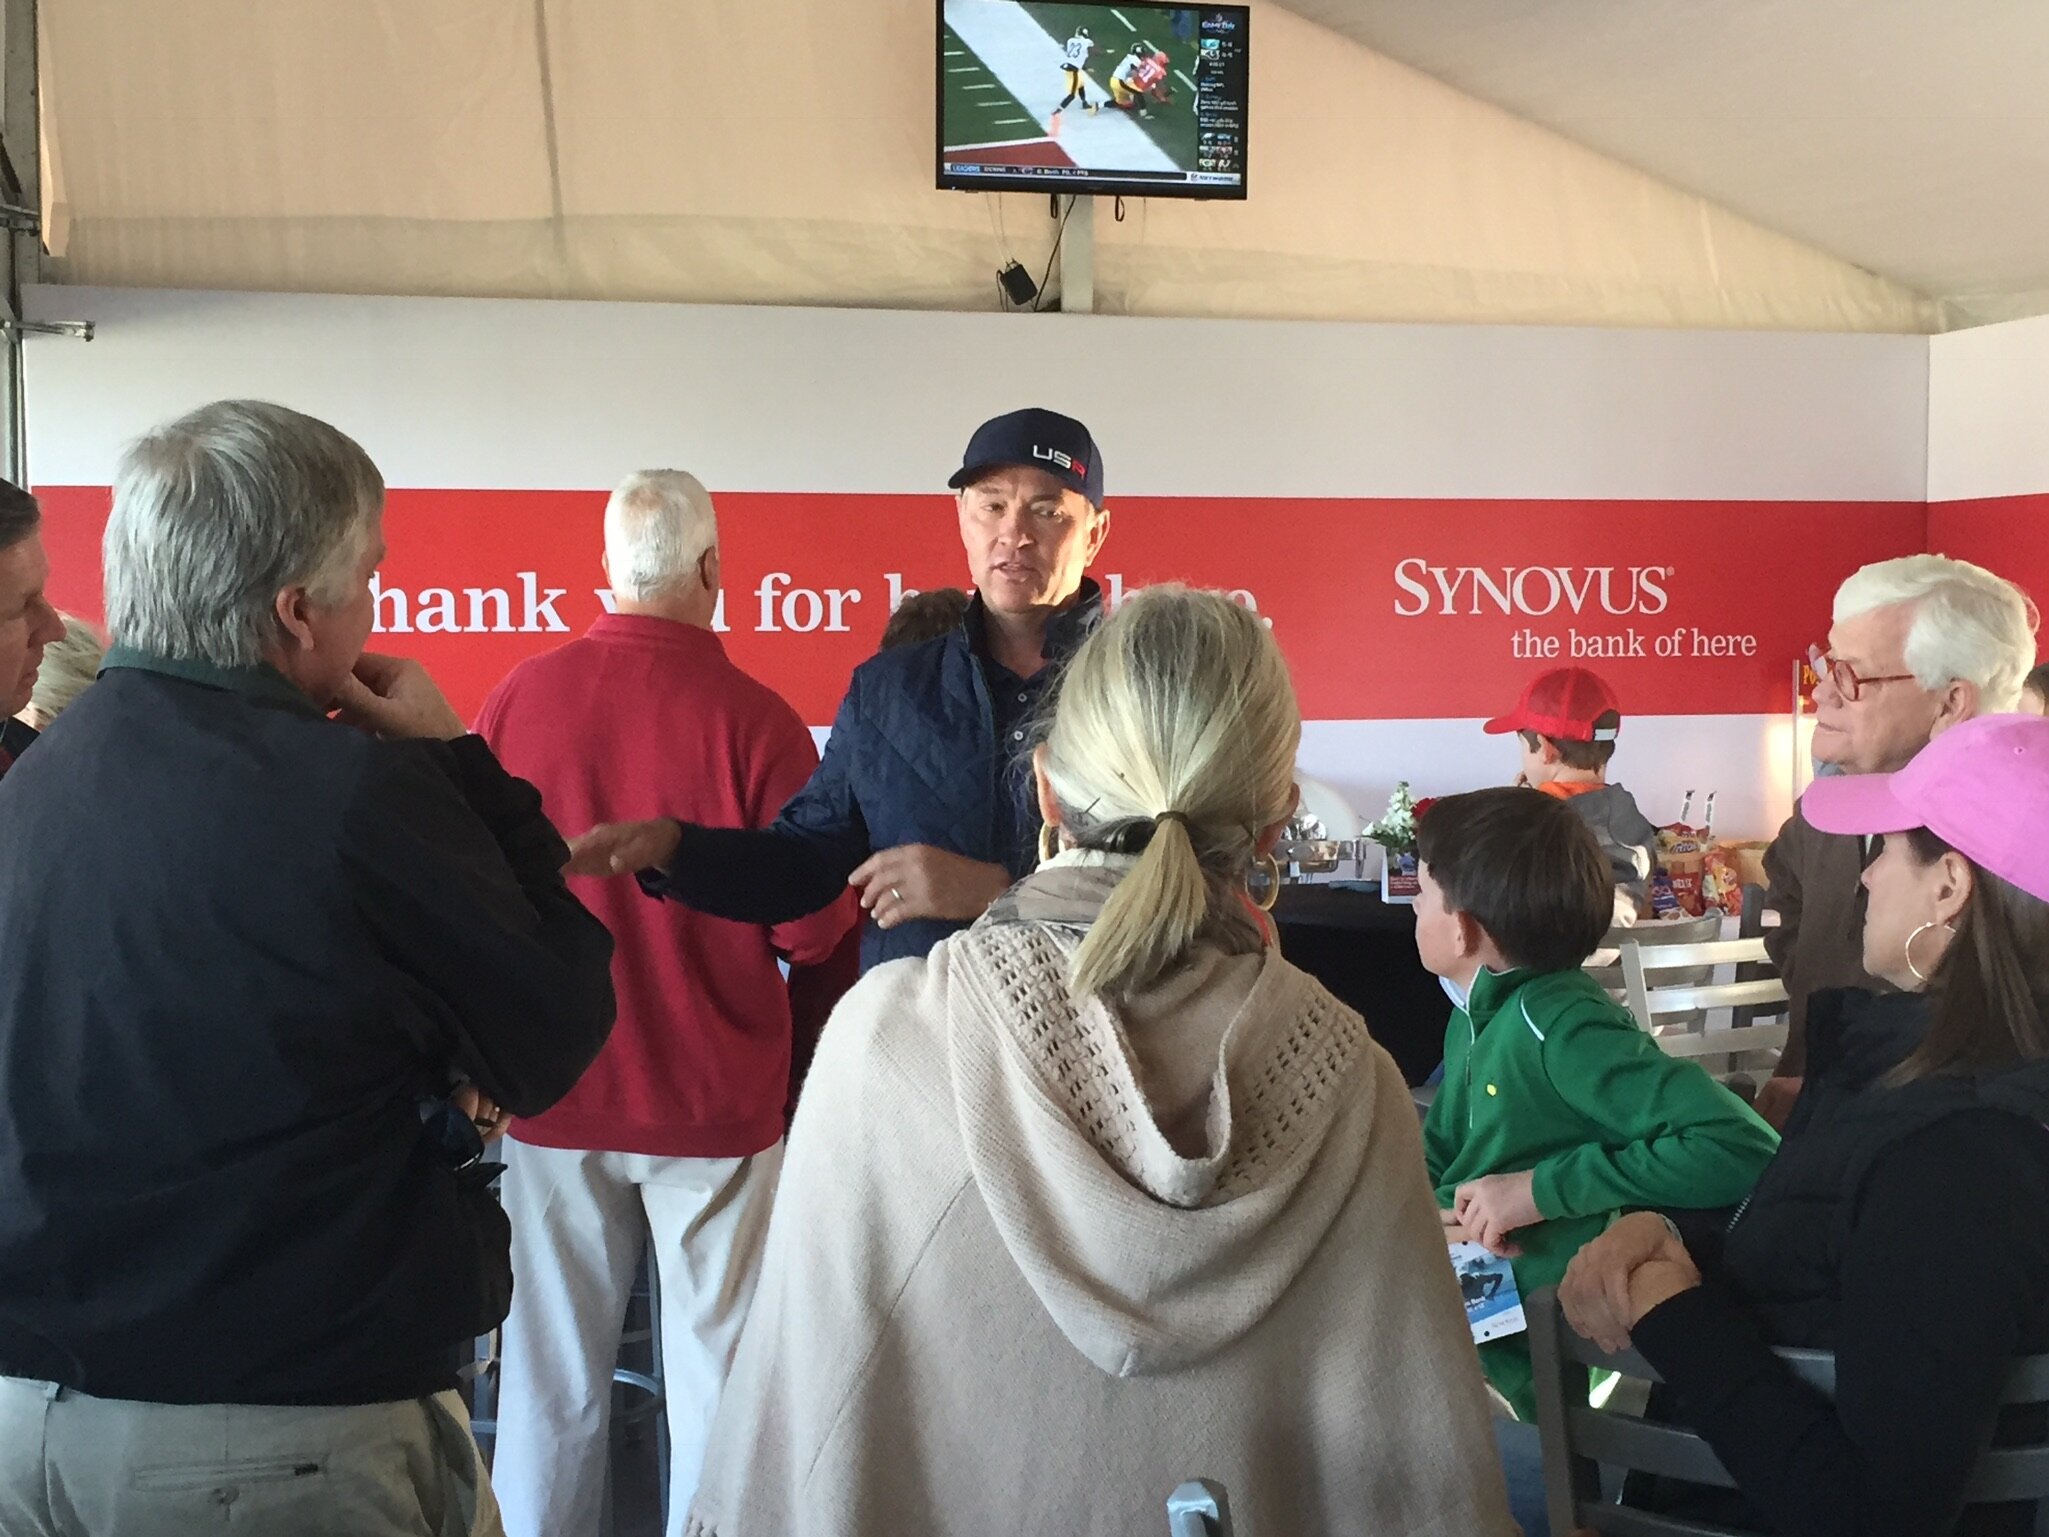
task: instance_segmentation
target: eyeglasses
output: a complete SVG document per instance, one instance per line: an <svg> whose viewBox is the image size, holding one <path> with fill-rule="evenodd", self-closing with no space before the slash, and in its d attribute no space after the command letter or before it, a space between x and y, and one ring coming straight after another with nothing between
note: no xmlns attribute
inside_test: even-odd
<svg viewBox="0 0 2049 1537"><path fill-rule="evenodd" d="M1860 677L1848 663L1830 656L1819 646L1809 648L1808 665L1817 680L1825 676L1846 702L1857 702L1864 687L1900 681L1918 681L1914 675L1906 674Z"/></svg>

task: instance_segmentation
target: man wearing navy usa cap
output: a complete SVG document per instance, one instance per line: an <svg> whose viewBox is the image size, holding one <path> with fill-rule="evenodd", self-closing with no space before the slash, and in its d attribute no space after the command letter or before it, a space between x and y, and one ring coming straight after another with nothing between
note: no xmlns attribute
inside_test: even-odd
<svg viewBox="0 0 2049 1537"><path fill-rule="evenodd" d="M1101 617L1101 590L1085 575L1108 531L1102 457L1087 427L1073 418L1035 407L996 417L977 428L949 485L957 494L958 524L976 594L958 631L882 653L856 670L816 773L767 830L713 829L670 820L604 825L573 840L572 874L638 874L647 891L738 922L780 924L822 907L852 883L870 917L862 942L862 967L925 952L970 921L1036 864L1039 821L1028 769L1031 726L1058 665Z"/></svg>

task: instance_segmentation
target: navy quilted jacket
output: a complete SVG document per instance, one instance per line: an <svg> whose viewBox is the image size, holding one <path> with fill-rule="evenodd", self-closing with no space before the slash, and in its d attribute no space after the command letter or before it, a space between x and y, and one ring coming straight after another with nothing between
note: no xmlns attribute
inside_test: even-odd
<svg viewBox="0 0 2049 1537"><path fill-rule="evenodd" d="M818 768L769 829L756 831L685 826L677 856L669 871L641 877L646 890L736 921L779 924L823 906L844 889L848 876L874 852L905 844L929 844L978 861L1001 864L1019 879L1035 866L1038 822L1027 759L997 739L996 712L979 651L982 610L977 596L960 628L936 639L879 653L856 669ZM886 931L869 922L860 946L863 969L897 958L922 955L964 924L917 919ZM1053 666L1069 656L1101 614L1101 590L1087 581L1080 602L1050 624L1045 649ZM1009 798L1029 814L1014 815Z"/></svg>

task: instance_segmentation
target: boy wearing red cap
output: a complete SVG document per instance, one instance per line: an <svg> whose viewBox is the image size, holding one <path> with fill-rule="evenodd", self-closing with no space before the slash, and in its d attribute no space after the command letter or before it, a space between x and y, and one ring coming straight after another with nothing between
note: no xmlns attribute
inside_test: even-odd
<svg viewBox="0 0 2049 1537"><path fill-rule="evenodd" d="M1655 863L1656 831L1625 787L1607 781L1607 767L1613 755L1621 724L1618 699L1606 681L1587 668L1567 667L1541 673L1528 684L1513 712L1487 721L1483 729L1490 734L1518 733L1522 747L1522 782L1567 803L1589 824L1610 864L1619 892L1625 893L1639 917L1648 912L1648 880Z"/></svg>

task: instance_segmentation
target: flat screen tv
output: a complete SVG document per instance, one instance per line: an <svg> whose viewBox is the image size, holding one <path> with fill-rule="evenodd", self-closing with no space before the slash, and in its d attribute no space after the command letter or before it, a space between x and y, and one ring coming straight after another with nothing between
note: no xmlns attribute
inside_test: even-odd
<svg viewBox="0 0 2049 1537"><path fill-rule="evenodd" d="M1157 6L1013 0L940 0L938 34L938 186L953 189L1244 199L1246 195L1249 9L1241 5Z"/></svg>

